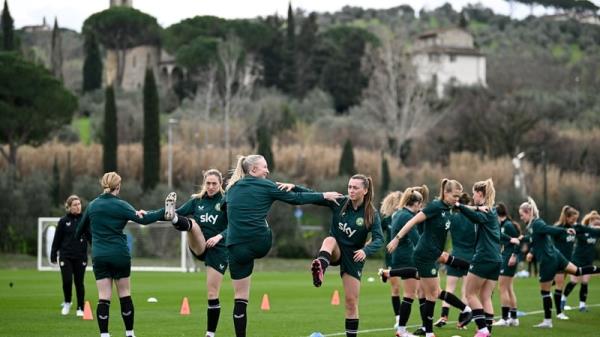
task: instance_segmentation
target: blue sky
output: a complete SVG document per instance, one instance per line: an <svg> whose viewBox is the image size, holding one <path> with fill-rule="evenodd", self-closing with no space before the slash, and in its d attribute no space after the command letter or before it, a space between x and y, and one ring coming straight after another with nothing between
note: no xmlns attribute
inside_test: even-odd
<svg viewBox="0 0 600 337"><path fill-rule="evenodd" d="M241 0L133 0L134 7L156 17L161 25L165 27L184 19L198 15L212 15L227 18L248 18L276 13L283 15L287 13L288 0L257 0L253 1ZM41 23L44 16L51 22L57 16L60 26L80 31L83 22L89 15L107 8L110 0L8 0L11 13L15 21L15 26L19 28L28 25L36 25ZM387 8L397 6L401 4L409 4L417 11L422 8L431 9L438 7L449 1L457 11L468 3L481 3L499 13L509 15L509 3L504 0L483 0L479 1L467 0L414 0L410 1L396 0L296 0L292 2L294 7L299 7L307 11L328 12L336 11L347 5L369 8ZM530 11L528 6L515 4L513 11L513 17L522 18L528 15ZM534 14L539 15L553 12L540 7L534 9ZM593 0L595 4L600 5L600 0Z"/></svg>

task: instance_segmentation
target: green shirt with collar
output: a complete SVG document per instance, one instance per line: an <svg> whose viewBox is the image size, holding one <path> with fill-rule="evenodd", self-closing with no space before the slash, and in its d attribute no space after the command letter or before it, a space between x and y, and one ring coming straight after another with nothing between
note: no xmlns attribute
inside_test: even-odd
<svg viewBox="0 0 600 337"><path fill-rule="evenodd" d="M502 260L500 250L500 226L495 208L491 208L488 212L475 211L464 205L460 205L459 208L470 220L478 226L476 247L472 262L474 264L484 262L501 262Z"/></svg>
<svg viewBox="0 0 600 337"><path fill-rule="evenodd" d="M477 239L477 227L470 219L465 216L463 212L455 211L452 218L452 223L450 228L450 232L452 240L452 255L471 261L475 252L475 248Z"/></svg>
<svg viewBox="0 0 600 337"><path fill-rule="evenodd" d="M414 248L419 240L420 236L415 225L399 242L396 250L392 253L395 261L403 259L408 260L412 260L412 256L414 251ZM408 208L405 207L395 212L392 217L392 237L396 236L406 223L416 215Z"/></svg>
<svg viewBox="0 0 600 337"><path fill-rule="evenodd" d="M507 218L500 223L501 229L501 234L500 239L502 256L509 256L513 254L518 254L519 250L519 245L510 243L511 238L518 238L520 235L520 233L513 222Z"/></svg>
<svg viewBox="0 0 600 337"><path fill-rule="evenodd" d="M450 206L449 206L439 199L435 199L426 206L422 211L425 215L426 219L423 223L423 231L415 249L414 255L429 260L437 260L444 249L447 237L447 233L451 226L452 210Z"/></svg>
<svg viewBox="0 0 600 337"><path fill-rule="evenodd" d="M566 231L561 228L548 225L540 218L536 218L527 226L528 238L531 243L530 251L534 254L537 261L541 261L543 259L556 259L556 252L558 252L552 241L552 237L562 235Z"/></svg>
<svg viewBox="0 0 600 337"><path fill-rule="evenodd" d="M164 218L164 209L147 212L141 219L136 215L136 211L129 203L110 193L103 193L91 202L86 209L78 225L75 237L80 238L82 234L90 228L92 237L92 257L105 256L130 256L126 235L122 232L128 221L130 221L145 225L155 222Z"/></svg>

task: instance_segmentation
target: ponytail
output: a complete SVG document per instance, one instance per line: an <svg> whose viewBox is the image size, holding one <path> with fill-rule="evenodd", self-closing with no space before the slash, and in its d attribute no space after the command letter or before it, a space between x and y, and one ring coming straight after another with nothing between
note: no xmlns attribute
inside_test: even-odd
<svg viewBox="0 0 600 337"><path fill-rule="evenodd" d="M418 190L421 187L412 187L406 189L401 198L399 206L401 208L414 205L414 204L419 202L423 202L424 199L423 196Z"/></svg>
<svg viewBox="0 0 600 337"><path fill-rule="evenodd" d="M373 184L372 178L366 176L362 174L356 174L349 178L363 181L363 187L367 188L367 193L365 194L363 202L364 208L364 226L369 230L374 221L376 209L373 204L374 189ZM351 200L347 200L342 207L339 214L343 214L346 210Z"/></svg>
<svg viewBox="0 0 600 337"><path fill-rule="evenodd" d="M440 189L440 193L439 195L440 201L444 201L444 193L447 192L451 192L458 189L458 190L462 191L463 189L462 185L458 182L458 181L445 178L441 180Z"/></svg>
<svg viewBox="0 0 600 337"><path fill-rule="evenodd" d="M507 218L508 220L512 222L514 226L521 235L522 231L520 225L512 219L508 211L508 207L502 202L499 202L496 206L497 214L498 216L502 216Z"/></svg>
<svg viewBox="0 0 600 337"><path fill-rule="evenodd" d="M474 192L475 191L482 192L484 196L484 205L490 208L492 208L495 202L495 190L493 182L491 178L488 179L484 181L482 181L476 182L473 187Z"/></svg>
<svg viewBox="0 0 600 337"><path fill-rule="evenodd" d="M248 175L252 168L257 164L259 160L264 159L263 155L258 155L254 154L254 155L243 156L239 156L237 163L235 167L232 171L232 175L229 180L227 184L226 190L228 190L238 181Z"/></svg>
<svg viewBox="0 0 600 337"><path fill-rule="evenodd" d="M528 196L528 201L523 203L520 205L520 209L525 210L528 212L530 212L532 216L528 224L532 223L535 219L539 218L539 211L537 206L533 198L529 197Z"/></svg>
<svg viewBox="0 0 600 337"><path fill-rule="evenodd" d="M562 207L560 216L555 225L560 226L565 226L567 223L567 218L568 218L574 215L579 215L579 211L573 207L569 206L570 205L566 205Z"/></svg>

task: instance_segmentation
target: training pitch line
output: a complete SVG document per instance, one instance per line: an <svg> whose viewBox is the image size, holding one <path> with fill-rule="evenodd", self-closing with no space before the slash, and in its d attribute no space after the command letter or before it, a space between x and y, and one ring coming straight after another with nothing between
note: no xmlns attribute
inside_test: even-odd
<svg viewBox="0 0 600 337"><path fill-rule="evenodd" d="M384 331L395 330L393 327L391 328L382 328L363 330L359 330L358 333L359 334L363 333L378 332ZM542 310L536 310L538 311L525 312L524 316L531 315L541 314L545 312ZM333 336L344 336L347 334L344 332L340 332L342 333L323 334L324 337ZM588 309L590 307L600 307L600 304L590 304L592 305L587 305ZM409 325L411 326L407 326L407 328L416 328L420 326L421 325ZM456 323L456 321L448 321L447 324L454 323ZM578 309L574 308L570 310L576 310ZM495 319L500 317L501 316L496 316ZM459 331L464 331L462 330L456 330ZM307 337L305 336L307 335L303 336L301 337ZM390 317L394 317L392 316L390 315Z"/></svg>

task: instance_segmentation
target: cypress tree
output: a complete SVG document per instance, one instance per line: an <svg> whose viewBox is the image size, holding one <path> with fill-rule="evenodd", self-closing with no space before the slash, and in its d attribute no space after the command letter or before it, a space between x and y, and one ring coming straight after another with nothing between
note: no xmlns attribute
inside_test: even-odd
<svg viewBox="0 0 600 337"><path fill-rule="evenodd" d="M51 43L51 71L54 76L62 82L63 80L63 74L62 70L63 66L62 41L62 35L58 25L57 18L55 18L54 27L53 27Z"/></svg>
<svg viewBox="0 0 600 337"><path fill-rule="evenodd" d="M382 154L381 173L381 186L380 190L382 194L380 195L385 195L388 190L389 192L389 188L391 180L389 168L389 165L386 157Z"/></svg>
<svg viewBox="0 0 600 337"><path fill-rule="evenodd" d="M117 112L115 100L114 90L112 86L108 86L105 91L105 109L104 124L103 147L103 168L104 172L117 171L117 149L118 145L117 132Z"/></svg>
<svg viewBox="0 0 600 337"><path fill-rule="evenodd" d="M339 164L339 175L352 175L356 173L354 162L353 146L351 140L347 139L343 147L342 153Z"/></svg>
<svg viewBox="0 0 600 337"><path fill-rule="evenodd" d="M157 88L154 76L152 69L148 68L145 74L143 93L144 127L143 142L143 186L144 190L148 190L154 188L159 181L160 167L160 159L159 100Z"/></svg>
<svg viewBox="0 0 600 337"><path fill-rule="evenodd" d="M270 128L266 126L259 126L257 129L257 138L258 146L257 153L263 156L267 162L269 167L270 171L275 171L275 162L271 146L272 146L272 137ZM264 125L262 122L260 125Z"/></svg>
<svg viewBox="0 0 600 337"><path fill-rule="evenodd" d="M1 19L2 25L2 49L5 51L10 51L15 49L14 30L14 22L12 18L8 7L7 0L5 0Z"/></svg>
<svg viewBox="0 0 600 337"><path fill-rule="evenodd" d="M83 92L89 92L101 88L102 84L102 69L103 67L98 43L94 34L90 33L85 35L84 49L85 53L85 58L83 66Z"/></svg>
<svg viewBox="0 0 600 337"><path fill-rule="evenodd" d="M297 76L296 61L296 52L295 29L295 20L292 6L290 1L288 8L287 25L287 33L284 54L284 63L282 71L282 82L283 90L288 93L294 93L296 89Z"/></svg>

